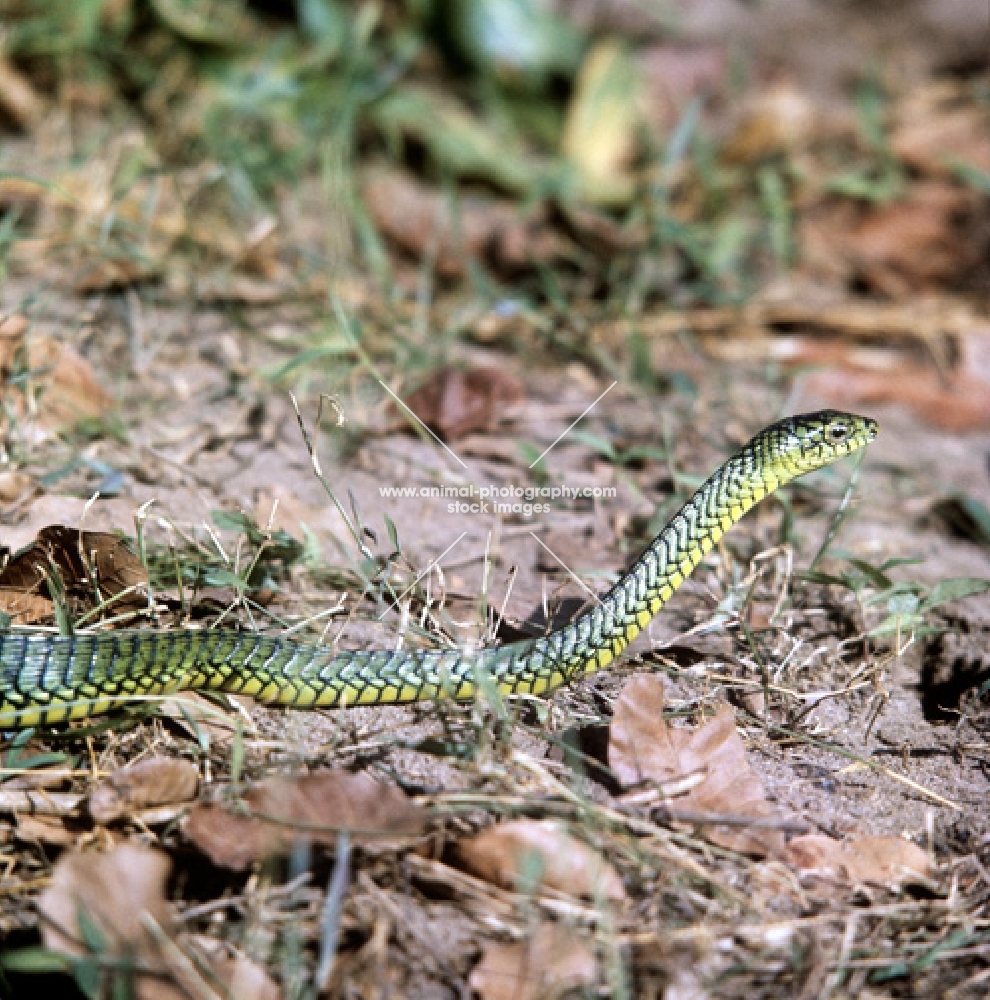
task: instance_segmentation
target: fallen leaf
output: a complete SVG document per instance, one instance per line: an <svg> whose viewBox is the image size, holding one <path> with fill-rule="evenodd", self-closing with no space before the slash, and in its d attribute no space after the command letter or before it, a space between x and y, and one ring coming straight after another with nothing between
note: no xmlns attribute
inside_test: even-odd
<svg viewBox="0 0 990 1000"><path fill-rule="evenodd" d="M419 420L445 440L451 441L475 431L492 431L508 416L511 408L524 398L524 389L520 381L505 370L489 367L478 367L467 369L444 367L433 373L429 380L405 398L405 404ZM393 421L399 426L408 427L408 416L403 417L396 407L393 411Z"/></svg>
<svg viewBox="0 0 990 1000"><path fill-rule="evenodd" d="M191 761L160 757L147 759L127 766L113 773L98 786L90 796L88 806L90 814L97 822L104 824L110 823L138 810L153 806L177 803L193 799L198 791L199 775L196 766Z"/></svg>
<svg viewBox="0 0 990 1000"><path fill-rule="evenodd" d="M171 864L166 855L158 851L125 843L105 853L69 853L58 860L51 877L51 882L38 901L38 909L43 918L41 928L45 946L66 955L81 956L87 951L82 943L86 936L80 932L79 915L80 909L98 927L110 952L121 955L127 951L147 947L147 935L137 917L147 911L163 929L169 926L171 915L165 897L165 887Z"/></svg>
<svg viewBox="0 0 990 1000"><path fill-rule="evenodd" d="M85 531L59 525L49 525L39 531L32 544L14 556L0 574L0 590L51 599L52 595L48 581L49 573L57 572L69 596L89 600L97 589L103 600L117 596L113 604L114 615L127 610L135 611L147 607L148 576L144 566L121 537L107 532Z"/></svg>
<svg viewBox="0 0 990 1000"><path fill-rule="evenodd" d="M927 878L931 875L931 863L928 853L916 845L899 837L883 836L867 836L845 841L840 841L825 835L810 834L793 838L787 845L785 856L789 863L800 870L828 879L852 884L869 883L895 888L912 879Z"/></svg>
<svg viewBox="0 0 990 1000"><path fill-rule="evenodd" d="M953 182L932 179L913 182L900 197L876 205L853 203L846 199L830 199L801 216L798 228L803 273L809 277L827 278L832 284L841 283L851 288L862 284L896 302L920 291L934 292L958 284L961 275L969 274L981 259L982 246L970 235L980 202L973 194Z"/></svg>
<svg viewBox="0 0 990 1000"><path fill-rule="evenodd" d="M16 838L22 842L46 844L52 846L68 847L75 843L79 835L77 831L70 830L62 817L24 814L16 816Z"/></svg>
<svg viewBox="0 0 990 1000"><path fill-rule="evenodd" d="M663 716L664 688L661 678L642 674L625 683L619 695L609 733L608 759L611 769L621 783L630 787L649 780L663 787L701 772L705 778L673 803L679 809L760 819L770 815L773 807L766 800L763 783L750 766L730 708L724 705L712 720L694 729L672 728ZM705 824L701 829L709 840L736 851L762 857L783 850L784 841L782 832L763 828L729 827Z"/></svg>
<svg viewBox="0 0 990 1000"><path fill-rule="evenodd" d="M418 835L425 823L425 812L396 787L378 783L365 774L330 770L296 777L273 777L253 788L243 797L248 815L234 813L219 804L198 804L186 819L183 829L186 836L217 865L243 871L259 858L289 851L294 841L304 837L318 844L335 845L340 830L348 830L357 837L368 836L404 837Z"/></svg>
<svg viewBox="0 0 990 1000"><path fill-rule="evenodd" d="M45 597L36 594L28 593L18 587L8 587L0 586L0 609L11 618L13 624L24 626L49 621L54 614L54 602Z"/></svg>
<svg viewBox="0 0 990 1000"><path fill-rule="evenodd" d="M972 202L968 193L953 185L938 180L912 184L904 197L872 208L852 231L845 233L838 248L852 261L862 279L871 287L896 300L925 289L931 290L950 284L958 275L971 269L977 261L979 251L966 239L958 223L962 222Z"/></svg>
<svg viewBox="0 0 990 1000"><path fill-rule="evenodd" d="M261 822L251 817L235 814L225 807L214 803L202 803L196 805L187 817L183 825L183 832L188 839L217 866L237 871L247 870L255 861L270 854L278 853L279 847L276 833L269 834Z"/></svg>
<svg viewBox="0 0 990 1000"><path fill-rule="evenodd" d="M377 169L366 174L363 186L365 202L378 230L387 238L418 259L428 261L442 277L455 278L463 275L472 259L483 261L500 271L512 274L552 263L573 253L571 244L549 226L544 212L538 209L525 216L514 202L476 196L462 196L454 207L447 196L416 181L404 173Z"/></svg>
<svg viewBox="0 0 990 1000"><path fill-rule="evenodd" d="M35 336L27 340L27 355L29 368L40 375L40 388L39 413L43 425L53 430L63 430L75 426L80 420L105 416L111 409L113 401L99 383L89 363L71 347L44 336Z"/></svg>
<svg viewBox="0 0 990 1000"><path fill-rule="evenodd" d="M3 386L4 415L0 425L0 431L14 422L23 436L33 420L43 429L56 432L73 428L81 419L102 417L111 409L112 400L99 384L88 362L72 348L44 335L28 335L28 322L22 315L14 314L0 321L0 380ZM25 371L30 376L27 384L23 378L11 379L14 374L23 375ZM29 388L29 394L24 391L25 383Z"/></svg>
<svg viewBox="0 0 990 1000"><path fill-rule="evenodd" d="M134 505L131 501L121 498L100 498L95 500L74 496L43 492L25 507L23 520L19 520L17 524L4 527L2 541L4 546L13 553L26 549L36 541L39 532L50 525L72 525L83 524L87 530L116 533L118 525L127 524L133 525Z"/></svg>
<svg viewBox="0 0 990 1000"><path fill-rule="evenodd" d="M565 826L557 822L522 819L496 825L456 845L457 857L468 871L497 885L517 891L533 891L539 884L570 895L594 898L602 896L614 901L623 900L626 894L621 879L615 869L594 850L568 833Z"/></svg>
<svg viewBox="0 0 990 1000"><path fill-rule="evenodd" d="M484 1000L552 1000L570 992L594 987L598 980L597 963L593 949L571 930L552 923L543 923L524 941L510 943L486 942L481 959L469 976L469 986Z"/></svg>
<svg viewBox="0 0 990 1000"><path fill-rule="evenodd" d="M957 96L936 85L930 88L920 88L901 101L896 111L897 122L890 137L890 144L893 155L915 169L936 176L946 176L955 167L963 164L990 173L990 144L987 140L990 124L985 108L978 102L954 107Z"/></svg>

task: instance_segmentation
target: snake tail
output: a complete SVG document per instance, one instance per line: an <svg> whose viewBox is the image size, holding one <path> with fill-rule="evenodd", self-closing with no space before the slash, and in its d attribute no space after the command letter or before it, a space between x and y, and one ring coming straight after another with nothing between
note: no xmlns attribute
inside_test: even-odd
<svg viewBox="0 0 990 1000"><path fill-rule="evenodd" d="M879 432L874 420L832 410L786 418L764 429L719 468L685 504L616 584L587 612L568 625L539 638L480 650L387 650L341 651L271 635L229 630L126 630L63 636L32 630L0 632L0 730L53 725L102 714L144 697L158 697L186 689L212 690L249 695L260 701L301 708L396 704L439 698L470 700L486 682L505 694L542 695L611 664L640 633L717 542L748 510L783 484L865 447Z"/></svg>

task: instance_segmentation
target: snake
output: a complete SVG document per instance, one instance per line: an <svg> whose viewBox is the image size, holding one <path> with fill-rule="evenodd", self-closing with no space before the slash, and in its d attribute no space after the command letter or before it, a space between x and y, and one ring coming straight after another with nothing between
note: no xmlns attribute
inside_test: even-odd
<svg viewBox="0 0 990 1000"><path fill-rule="evenodd" d="M57 725L110 712L133 701L193 689L250 695L260 702L306 709L398 704L445 698L469 702L488 686L504 695L543 695L611 665L636 638L722 536L757 503L784 484L863 448L879 433L875 420L830 409L786 418L766 427L730 458L700 486L607 593L567 625L531 639L473 650L434 648L339 650L332 646L303 643L287 636L230 629L129 629L59 635L36 629L0 631L0 731Z"/></svg>

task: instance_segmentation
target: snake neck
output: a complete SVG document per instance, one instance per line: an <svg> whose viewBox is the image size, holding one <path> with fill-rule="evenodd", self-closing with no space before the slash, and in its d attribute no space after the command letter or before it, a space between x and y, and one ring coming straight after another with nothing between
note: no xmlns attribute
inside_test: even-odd
<svg viewBox="0 0 990 1000"><path fill-rule="evenodd" d="M553 675L546 690L607 667L639 635L722 536L760 500L793 477L790 470L761 463L750 446L732 458L697 490L619 581L599 601L596 606L569 625L542 638L493 652L491 667L498 676L500 667L518 670L520 661L533 660L535 667L553 666Z"/></svg>

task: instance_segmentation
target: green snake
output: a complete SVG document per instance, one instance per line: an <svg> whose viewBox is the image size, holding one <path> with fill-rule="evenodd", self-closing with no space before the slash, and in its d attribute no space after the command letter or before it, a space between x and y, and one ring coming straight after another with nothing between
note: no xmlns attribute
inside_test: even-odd
<svg viewBox="0 0 990 1000"><path fill-rule="evenodd" d="M140 697L166 695L186 688L248 694L261 702L304 708L394 704L441 698L471 700L486 676L504 695L541 695L609 665L624 651L730 527L765 496L796 477L818 469L865 446L878 434L875 420L832 410L790 417L767 427L720 467L685 504L624 575L593 608L564 627L534 639L468 652L452 649L342 651L270 635L230 630L124 630L66 636L30 630L0 632L0 730L57 724L105 713Z"/></svg>

